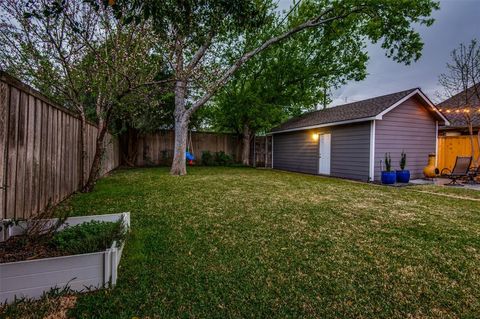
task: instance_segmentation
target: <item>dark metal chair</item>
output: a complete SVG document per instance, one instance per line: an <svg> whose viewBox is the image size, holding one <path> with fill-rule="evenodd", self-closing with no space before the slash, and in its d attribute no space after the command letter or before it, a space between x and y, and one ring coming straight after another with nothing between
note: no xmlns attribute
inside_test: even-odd
<svg viewBox="0 0 480 319"><path fill-rule="evenodd" d="M467 178L468 176L468 178L467 182L464 183L468 184L475 184L473 185L480 184L477 180L476 181L477 177L480 177L480 166L477 167L472 167L469 171Z"/></svg>
<svg viewBox="0 0 480 319"><path fill-rule="evenodd" d="M472 161L472 157L457 156L453 170L446 168L442 169L440 176L452 180L445 186L464 186L456 181L459 179L464 178L469 176L471 163Z"/></svg>

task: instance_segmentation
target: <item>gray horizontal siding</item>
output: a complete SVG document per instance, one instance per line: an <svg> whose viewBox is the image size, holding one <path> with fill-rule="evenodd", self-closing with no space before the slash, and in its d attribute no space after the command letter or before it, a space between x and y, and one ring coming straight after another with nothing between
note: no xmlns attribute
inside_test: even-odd
<svg viewBox="0 0 480 319"><path fill-rule="evenodd" d="M338 177L362 180L368 180L369 166L370 122L356 124L336 126L328 128L282 133L274 135L274 142L273 167L277 169L307 173L314 174L318 174L319 155L318 142L312 138L314 133L324 133L329 132L332 134L331 145L331 175Z"/></svg>
<svg viewBox="0 0 480 319"><path fill-rule="evenodd" d="M370 145L370 122L363 122L361 123L336 126L332 128L331 171L332 176L368 181L369 171Z"/></svg>
<svg viewBox="0 0 480 319"><path fill-rule="evenodd" d="M314 174L318 174L318 141L314 141L312 136L315 131L309 130L275 134L273 138L273 168L277 169Z"/></svg>
<svg viewBox="0 0 480 319"><path fill-rule="evenodd" d="M390 112L385 115L382 120L376 120L375 159L375 180L379 180L381 171L380 162L384 160L384 156L388 151L391 155L393 169L399 169L399 162L402 149L407 153L407 165L406 169L410 170L412 178L419 178L423 176L422 172L428 161L428 154L435 152L436 138L436 129L435 120L422 103L416 98L411 98L400 105Z"/></svg>

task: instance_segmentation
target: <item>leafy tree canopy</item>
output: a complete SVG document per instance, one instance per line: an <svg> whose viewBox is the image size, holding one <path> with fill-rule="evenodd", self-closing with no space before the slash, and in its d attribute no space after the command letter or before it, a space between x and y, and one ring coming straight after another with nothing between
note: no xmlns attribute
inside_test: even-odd
<svg viewBox="0 0 480 319"><path fill-rule="evenodd" d="M363 42L349 34L341 33L335 34L335 30L331 29L324 30L312 29L296 35L291 40L280 46L274 47L246 63L242 68L216 97L214 106L210 108L216 128L245 134L246 125L251 132L266 132L287 118L298 115L304 111L313 109L317 105L325 105L328 101L328 93L330 89L335 88L349 80L362 80L366 74L366 62L368 58ZM266 32L267 37L280 30L286 30L297 22L304 9L302 4L297 8L293 8L288 16L287 25L282 25L279 17L268 28L264 28L259 32L251 32L246 35L246 43L252 47L258 46L263 40Z"/></svg>

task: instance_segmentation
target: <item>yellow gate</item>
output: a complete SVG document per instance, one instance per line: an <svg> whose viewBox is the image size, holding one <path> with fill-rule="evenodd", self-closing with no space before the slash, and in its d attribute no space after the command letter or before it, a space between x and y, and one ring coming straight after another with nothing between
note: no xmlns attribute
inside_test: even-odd
<svg viewBox="0 0 480 319"><path fill-rule="evenodd" d="M471 149L470 136L439 136L438 139L438 162L437 167L441 169L446 167L452 169L455 162L456 156L471 156ZM479 154L478 143L476 143L477 136L474 136L474 142L475 152L474 159L476 159Z"/></svg>

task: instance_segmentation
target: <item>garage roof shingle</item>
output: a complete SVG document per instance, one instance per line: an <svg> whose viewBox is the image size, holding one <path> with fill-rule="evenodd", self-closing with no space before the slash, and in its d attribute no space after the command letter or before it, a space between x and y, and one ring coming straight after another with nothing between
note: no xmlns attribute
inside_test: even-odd
<svg viewBox="0 0 480 319"><path fill-rule="evenodd" d="M414 92L418 88L412 88L412 89L372 98L364 100L341 105L316 111L306 113L298 117L293 118L274 128L271 132L277 132L281 131L332 123L375 117L376 116L403 98Z"/></svg>

